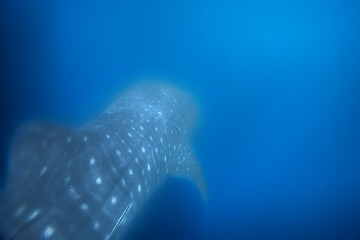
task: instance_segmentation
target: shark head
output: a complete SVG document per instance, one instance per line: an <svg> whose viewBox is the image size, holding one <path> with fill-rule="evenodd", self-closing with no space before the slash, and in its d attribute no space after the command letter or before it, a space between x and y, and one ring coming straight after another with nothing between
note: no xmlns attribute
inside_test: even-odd
<svg viewBox="0 0 360 240"><path fill-rule="evenodd" d="M157 83L142 83L121 94L113 104L96 119L83 127L76 129L49 122L30 122L19 128L13 139L10 150L9 173L6 187L1 196L1 227L6 239L117 239L122 236L133 217L149 195L168 176L184 176L193 179L206 199L206 189L200 166L191 149L189 142L196 120L196 109L192 100L186 93L169 85Z"/></svg>

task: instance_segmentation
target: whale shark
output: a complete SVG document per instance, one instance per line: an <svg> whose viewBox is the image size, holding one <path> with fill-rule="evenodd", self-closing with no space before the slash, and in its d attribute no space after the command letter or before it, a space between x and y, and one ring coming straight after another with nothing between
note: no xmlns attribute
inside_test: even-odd
<svg viewBox="0 0 360 240"><path fill-rule="evenodd" d="M109 108L93 121L79 128L73 128L46 121L31 121L20 126L13 136L9 151L9 167L6 185L0 196L0 228L4 239L28 240L33 239L105 239L122 239L131 221L144 204L152 192L164 182L168 176L181 176L189 178L197 185L205 200L206 198L206 186L200 165L194 154L190 143L197 118L197 110L193 99L184 91L165 83L149 82L138 84L123 92Z"/></svg>

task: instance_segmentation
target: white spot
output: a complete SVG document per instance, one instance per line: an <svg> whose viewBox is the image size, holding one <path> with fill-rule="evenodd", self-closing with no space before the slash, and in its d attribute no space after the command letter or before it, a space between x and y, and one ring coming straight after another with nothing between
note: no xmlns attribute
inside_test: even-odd
<svg viewBox="0 0 360 240"><path fill-rule="evenodd" d="M89 163L91 164L89 165L94 165L95 161L95 159L94 158L90 158Z"/></svg>
<svg viewBox="0 0 360 240"><path fill-rule="evenodd" d="M43 233L43 235L45 238L49 238L50 237L54 234L54 228L51 226L47 226Z"/></svg>
<svg viewBox="0 0 360 240"><path fill-rule="evenodd" d="M120 180L122 181L122 184L125 188L126 184L126 183L124 179Z"/></svg>
<svg viewBox="0 0 360 240"><path fill-rule="evenodd" d="M41 170L40 172L40 176L44 175L46 172L48 168L46 167L48 166L44 166Z"/></svg>
<svg viewBox="0 0 360 240"><path fill-rule="evenodd" d="M96 180L97 185L98 184L101 184L102 182L102 178L100 177L99 176Z"/></svg>
<svg viewBox="0 0 360 240"><path fill-rule="evenodd" d="M145 149L146 148L142 147L142 152L145 153Z"/></svg>
<svg viewBox="0 0 360 240"><path fill-rule="evenodd" d="M159 115L162 115L162 112L158 112Z"/></svg>
<svg viewBox="0 0 360 240"><path fill-rule="evenodd" d="M75 199L78 199L80 196L77 192L75 188L72 186L70 186L69 191L70 195Z"/></svg>
<svg viewBox="0 0 360 240"><path fill-rule="evenodd" d="M132 153L132 151L129 147L128 149L128 152L131 153Z"/></svg>
<svg viewBox="0 0 360 240"><path fill-rule="evenodd" d="M173 149L176 150L176 146L174 144Z"/></svg>
<svg viewBox="0 0 360 240"><path fill-rule="evenodd" d="M39 215L40 211L41 210L37 209L30 214L32 215L29 215L28 220L29 221L33 220L33 219Z"/></svg>
<svg viewBox="0 0 360 240"><path fill-rule="evenodd" d="M140 128L141 130L145 130L144 129L141 125Z"/></svg>
<svg viewBox="0 0 360 240"><path fill-rule="evenodd" d="M99 229L100 225L99 222L96 221L93 226L95 230L96 229Z"/></svg>
<svg viewBox="0 0 360 240"><path fill-rule="evenodd" d="M121 152L118 150L116 150L116 155L119 156L121 155Z"/></svg>
<svg viewBox="0 0 360 240"><path fill-rule="evenodd" d="M140 194L141 190L141 184L139 184L138 187L138 191Z"/></svg>
<svg viewBox="0 0 360 240"><path fill-rule="evenodd" d="M112 196L111 202L112 204L116 204L117 200L118 199L114 196Z"/></svg>
<svg viewBox="0 0 360 240"><path fill-rule="evenodd" d="M167 157L165 155L164 157L164 161L166 162L167 161Z"/></svg>
<svg viewBox="0 0 360 240"><path fill-rule="evenodd" d="M85 137L83 139L86 144L87 141L87 136L83 136Z"/></svg>
<svg viewBox="0 0 360 240"><path fill-rule="evenodd" d="M135 162L138 163L138 158L135 158Z"/></svg>
<svg viewBox="0 0 360 240"><path fill-rule="evenodd" d="M129 131L128 133L128 136L131 137L132 137L132 135Z"/></svg>
<svg viewBox="0 0 360 240"><path fill-rule="evenodd" d="M150 165L148 162L147 166L147 170L150 171L151 170Z"/></svg>
<svg viewBox="0 0 360 240"><path fill-rule="evenodd" d="M155 130L158 131L158 129L159 128L155 127Z"/></svg>
<svg viewBox="0 0 360 240"><path fill-rule="evenodd" d="M86 203L82 203L84 204L81 204L81 209L84 210L88 210L88 205Z"/></svg>
<svg viewBox="0 0 360 240"><path fill-rule="evenodd" d="M21 206L19 207L18 207L14 213L14 217L16 218L21 215L24 211L25 210L25 206Z"/></svg>
<svg viewBox="0 0 360 240"><path fill-rule="evenodd" d="M160 141L162 144L163 142L163 140L161 136Z"/></svg>
<svg viewBox="0 0 360 240"><path fill-rule="evenodd" d="M107 133L106 135L106 138L109 139L110 139L110 137Z"/></svg>
<svg viewBox="0 0 360 240"><path fill-rule="evenodd" d="M155 147L155 152L158 153L158 149L156 148Z"/></svg>
<svg viewBox="0 0 360 240"><path fill-rule="evenodd" d="M133 175L133 173L132 169L129 169L129 174L132 175Z"/></svg>
<svg viewBox="0 0 360 240"><path fill-rule="evenodd" d="M152 142L153 140L152 136L149 136L149 138Z"/></svg>

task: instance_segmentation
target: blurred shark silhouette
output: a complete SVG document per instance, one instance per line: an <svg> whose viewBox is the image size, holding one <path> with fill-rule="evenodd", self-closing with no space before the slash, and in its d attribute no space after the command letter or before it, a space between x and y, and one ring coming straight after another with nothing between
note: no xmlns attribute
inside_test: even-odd
<svg viewBox="0 0 360 240"><path fill-rule="evenodd" d="M13 140L10 151L10 167L7 185L1 196L1 229L6 239L117 239L122 236L137 210L144 202L149 194L169 175L186 176L194 180L206 199L206 189L200 167L189 146L189 139L196 120L196 110L193 103L187 94L168 85L157 83L142 83L122 94L113 105L97 119L80 129L73 129L51 123L27 123L18 130Z"/></svg>

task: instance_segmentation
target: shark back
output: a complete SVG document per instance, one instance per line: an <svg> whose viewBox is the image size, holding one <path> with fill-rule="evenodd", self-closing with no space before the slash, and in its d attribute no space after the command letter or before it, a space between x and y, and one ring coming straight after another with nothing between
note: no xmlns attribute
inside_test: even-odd
<svg viewBox="0 0 360 240"><path fill-rule="evenodd" d="M95 120L82 128L74 129L56 124L44 122L34 122L26 124L18 130L13 139L10 151L9 176L6 188L1 197L1 227L7 239L116 239L122 235L133 216L149 195L164 179L168 175L176 175L187 176L194 180L205 197L206 191L200 167L191 150L189 140L196 118L196 112L192 100L184 92L166 85L149 83L136 86L121 95L112 106Z"/></svg>

